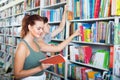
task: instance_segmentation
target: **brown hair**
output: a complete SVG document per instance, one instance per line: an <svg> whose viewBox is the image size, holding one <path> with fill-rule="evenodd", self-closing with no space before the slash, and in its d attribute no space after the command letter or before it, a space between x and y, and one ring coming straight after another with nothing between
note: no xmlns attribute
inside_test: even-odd
<svg viewBox="0 0 120 80"><path fill-rule="evenodd" d="M32 15L25 15L22 21L22 27L21 34L21 38L24 38L28 32L29 31L28 26L29 25L33 26L35 23L35 21L43 21L44 22L42 17L36 14Z"/></svg>
<svg viewBox="0 0 120 80"><path fill-rule="evenodd" d="M48 18L46 17L42 17L45 24L46 23L48 22Z"/></svg>

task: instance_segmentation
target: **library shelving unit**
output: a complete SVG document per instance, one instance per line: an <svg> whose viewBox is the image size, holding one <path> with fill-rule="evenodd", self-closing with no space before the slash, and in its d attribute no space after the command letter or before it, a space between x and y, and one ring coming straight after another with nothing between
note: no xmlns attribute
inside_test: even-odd
<svg viewBox="0 0 120 80"><path fill-rule="evenodd" d="M24 0L18 0L20 1L16 0L12 1L4 0L5 2L6 4L0 8L0 14L1 12L0 17L0 56L1 54L0 59L1 59L0 61L1 65L0 78L3 80L8 79L6 80L13 79L13 75L12 77L13 73L12 73L13 71L13 65L14 53L17 43L19 43L20 39L21 38L17 35L19 35L19 30L17 29L20 29L21 25L21 21L23 17L23 4ZM4 2L1 2L1 4L4 3Z"/></svg>
<svg viewBox="0 0 120 80"><path fill-rule="evenodd" d="M119 72L120 66L120 56L119 58L120 52L120 37L119 39L120 35L119 36L120 28L120 17L115 17L115 25L114 32L115 30L114 35L115 33L114 40L115 40L114 43L114 55L113 59L114 57L113 64L113 80L119 80L120 78L120 70Z"/></svg>
<svg viewBox="0 0 120 80"><path fill-rule="evenodd" d="M69 7L69 11L67 15L68 17L67 24L71 22L71 26L67 26L66 33L68 38L73 32L79 28L80 30L81 37L77 37L73 39L73 40L68 46L68 50L67 54L68 58L68 69L67 67L68 73L67 74L68 79L73 80L83 80L90 79L94 80L101 79L111 80L111 79L115 80L119 80L119 74L120 76L118 69L120 69L120 68L118 65L120 64L118 56L119 54L116 53L116 49L118 50L117 52L120 53L119 50L119 45L116 46L115 44L119 44L119 27L119 16L111 16L112 9L111 6L113 1L110 2L110 0L106 0L106 2L103 0L88 0L91 2L87 2L87 0L68 0L67 3Z"/></svg>
<svg viewBox="0 0 120 80"><path fill-rule="evenodd" d="M12 77L11 75L7 73L9 67L13 68L13 63L14 53L17 45L20 41L22 39L20 39L21 21L24 16L24 15L28 14L32 15L33 14L38 14L42 16L42 11L46 10L50 11L48 10L54 11L52 12L54 17L50 17L55 21L49 21L49 25L52 27L51 32L55 29L57 28L60 23L62 16L63 12L63 8L66 3L66 1L64 0L59 1L55 0L58 2L53 1L53 3L50 3L50 0L49 0L49 4L47 4L48 0L17 0L13 0L13 1L6 3L6 1L4 6L1 6L0 11L1 15L0 13L0 52L1 58L0 62L1 70L1 74L0 78L3 78L8 79L8 77L5 76L8 75L9 75L9 79ZM50 71L46 70L46 72L50 73L51 76L54 75L53 80L54 78L61 79L61 78L63 79L65 78L65 74L68 73L63 71L64 64L60 64L55 66L53 67L55 68ZM55 44L55 45L59 43L65 39L65 34L64 36L65 30L58 35L58 36L53 39L51 43ZM58 68L57 66L61 67L60 68L58 73ZM56 20L55 18L54 13L56 13ZM59 53L61 53L61 54L65 53L64 51ZM1 2L1 4L3 3L5 2ZM4 77L1 76L5 75L4 76ZM57 54L56 52L55 54Z"/></svg>
<svg viewBox="0 0 120 80"><path fill-rule="evenodd" d="M39 15L48 17L51 32L56 29L59 25L61 21L62 16L64 9L64 5L68 3L68 10L66 24L65 30L64 30L53 39L50 43L56 45L63 41L68 37L76 30L79 28L81 31L82 36L80 37L75 37L72 41L61 53L65 56L66 60L67 61L63 64L59 64L53 67L52 66L52 71L50 70L45 70L48 74L47 79L51 78L51 74L55 76L51 79L64 80L84 80L88 78L91 74L95 74L94 78L100 78L107 77L105 76L106 74L109 79L111 77L115 80L119 80L120 75L119 73L120 65L119 67L120 61L119 56L120 54L118 54L120 49L119 48L120 41L119 40L119 34L120 28L119 30L120 17L116 16L110 17L111 16L106 14L110 12L106 12L104 11L108 11L106 7L107 5L105 5L111 1L109 0L102 0L99 3L100 0L88 0L92 2L87 2L87 0L54 0L59 2L55 2L52 0L13 0L9 2L9 0L1 0L0 3L0 56L0 79L4 80L5 79L12 79L11 73L8 73L11 68L13 67L13 63L14 53L16 46L20 41L21 20L25 14L39 14ZM95 5L97 5L99 9L97 11ZM94 15L93 11L95 11L97 15ZM105 3L103 6L103 1L107 1ZM1 6L4 2L5 6ZM58 53L52 53L54 55ZM93 3L95 4L90 4Z"/></svg>
<svg viewBox="0 0 120 80"><path fill-rule="evenodd" d="M41 8L40 13L41 11L40 15L43 16L47 17L48 18L48 22L50 26L50 32L51 32L59 27L60 22L61 22L64 9L64 5L66 4L66 0L56 0L52 2L53 1L47 0L42 1L44 0L42 0L41 2L41 6L40 10ZM66 63L65 61L65 63L61 63L56 65L50 70L49 69L45 71L48 73L47 79L49 79L47 80L52 79L62 80L65 79L67 77L66 66L65 68ZM58 44L64 40L65 40L66 36L65 38L66 34L65 36L65 28L63 31L53 38L51 42L49 43L52 44L56 45ZM63 51L59 52L61 54L65 57L66 57L66 47ZM59 53L51 53L51 56L57 54ZM50 76L51 75L53 76Z"/></svg>

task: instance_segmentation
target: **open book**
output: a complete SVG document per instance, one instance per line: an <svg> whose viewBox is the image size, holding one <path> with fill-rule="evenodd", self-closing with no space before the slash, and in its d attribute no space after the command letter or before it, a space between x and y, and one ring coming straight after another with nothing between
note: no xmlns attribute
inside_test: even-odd
<svg viewBox="0 0 120 80"><path fill-rule="evenodd" d="M64 57L60 54L56 55L55 55L51 57L50 57L40 60L41 63L48 64L56 64L65 62L65 61Z"/></svg>

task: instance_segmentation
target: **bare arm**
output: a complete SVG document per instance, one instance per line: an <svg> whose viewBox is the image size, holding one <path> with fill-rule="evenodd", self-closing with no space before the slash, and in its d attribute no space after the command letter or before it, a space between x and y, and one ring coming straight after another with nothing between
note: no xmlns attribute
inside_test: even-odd
<svg viewBox="0 0 120 80"><path fill-rule="evenodd" d="M62 17L62 21L60 23L59 27L57 29L52 32L51 37L53 38L64 29L66 20L66 16L65 18L66 14L66 7L63 9L65 9Z"/></svg>
<svg viewBox="0 0 120 80"><path fill-rule="evenodd" d="M64 41L58 45L56 46L51 46L46 44L42 41L40 41L38 42L41 48L41 51L48 52L58 52L64 49L65 47L66 46L67 46L72 39L76 36L80 35L80 33L79 28L77 31Z"/></svg>
<svg viewBox="0 0 120 80"><path fill-rule="evenodd" d="M17 79L22 78L29 76L30 76L39 72L43 70L44 67L40 66L37 67L32 69L27 70L23 70L23 66L24 66L25 59L27 55L28 54L25 54L29 52L27 48L26 46L25 48L25 44L21 42L18 46L16 50L14 64L14 72L15 78L19 78Z"/></svg>

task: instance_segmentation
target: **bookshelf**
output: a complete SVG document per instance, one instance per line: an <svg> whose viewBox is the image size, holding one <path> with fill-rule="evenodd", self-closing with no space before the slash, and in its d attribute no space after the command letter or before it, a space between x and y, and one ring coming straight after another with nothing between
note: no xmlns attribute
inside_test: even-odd
<svg viewBox="0 0 120 80"><path fill-rule="evenodd" d="M57 0L52 2L52 0L50 3L50 0L44 0L45 1L41 1L41 9L40 7L41 14L39 15L48 17L48 22L50 26L50 32L51 32L57 28L58 28L59 25L62 19L62 15L64 10L64 5L66 4L66 0L59 0L61 1ZM49 75L51 74L52 76L50 77L55 76L57 77L54 79L62 80L67 79L67 74L65 65L67 65L66 62L62 64L55 65L52 70L48 71L50 70L46 70L46 71ZM52 44L56 45L65 40L65 31L64 29L61 33L54 37L50 43L51 44ZM66 57L65 52L66 54L66 48L62 51L62 55ZM55 54L59 54L57 53L51 53L55 55ZM48 80L51 79L49 76ZM45 2L47 1L47 3ZM42 4L43 3L45 4Z"/></svg>
<svg viewBox="0 0 120 80"><path fill-rule="evenodd" d="M114 55L113 59L114 57L113 64L114 62L113 67L113 79L115 80L119 80L120 78L118 69L120 69L119 63L120 65L119 58L120 57L118 57L120 53L119 50L120 52L119 48L120 44L119 40L120 42L119 37L119 33L120 29L119 31L120 23L120 18L119 17L115 17L115 35L114 39L115 37L114 48Z"/></svg>
<svg viewBox="0 0 120 80"><path fill-rule="evenodd" d="M5 72L5 64L8 61L10 62L10 64L13 64L13 61L12 60L14 58L14 52L17 44L20 42L20 30L21 30L21 21L24 15L24 14L38 14L42 16L47 16L49 20L49 24L51 26L51 33L53 30L56 29L60 23L61 20L61 15L63 12L64 9L63 7L65 4L68 4L68 6L71 6L68 9L71 13L70 13L69 12L66 14L68 18L66 21L65 31L61 32L61 34L59 34L60 35L52 39L52 43L56 45L63 41L68 37L70 36L71 32L74 32L77 28L80 28L80 25L82 25L83 26L83 24L90 24L91 25L106 25L108 26L109 24L114 23L112 24L113 26L119 26L120 27L118 24L120 23L120 16L111 16L108 14L108 15L105 15L103 13L105 13L106 14L107 12L104 12L105 9L107 11L105 5L104 8L103 8L104 10L101 10L101 5L104 5L102 4L102 1L105 1L105 0L101 0L101 3L99 2L98 3L100 3L98 7L99 7L99 10L98 11L100 11L100 15L94 16L94 14L92 12L94 11L95 7L93 8L85 5L90 5L90 2L86 3L87 0L61 0L62 2L56 2L55 4L54 2L50 2L50 0L37 0L38 2L37 2L38 4L35 3L34 0L13 0L10 2L7 0L0 1L0 7L2 7L2 8L0 8L0 77L2 80L8 77L12 79L12 74L4 73ZM88 41L82 40L82 38L81 37L77 37L73 39L73 41L64 49L63 53L67 61L65 62L64 66L64 70L59 76L59 73L57 72L57 70L49 71L47 69L46 72L47 72L60 78L65 80L75 79L74 75L78 77L79 80L79 78L78 75L73 71L74 75L71 72L72 72L72 69L80 70L83 70L87 68L97 71L99 73L103 76L103 74L104 72L109 72L110 70L109 64L107 65L107 68L97 66L90 63L81 62L76 60L75 53L73 54L70 52L70 46L83 47L83 46L89 46L90 48L92 48L92 54L97 52L98 50L103 50L104 49L105 51L109 52L109 55L108 56L110 57L110 52L112 46L114 49L116 49L116 46L119 45L119 39L117 33L114 32L115 35L112 37L112 39L108 39L109 37L107 37L107 40L105 40L106 42L100 42L100 41L89 41L91 39L89 39L90 36L90 34L87 34ZM111 76L116 80L118 79L119 80L119 77L118 76L116 76L115 68L116 68L116 64L114 64L116 60L116 53L115 50L113 51L114 58L113 67L112 70L113 74ZM56 15L55 14L52 14L52 16L54 15L54 18L49 16L49 14L46 14L52 12L53 10L54 12L60 12ZM89 1L100 1L100 0L89 0ZM95 5L95 2L91 2L91 3L94 3L91 6L94 6ZM110 0L106 0L106 3L109 3ZM98 35L103 35L101 31ZM4 6L1 6L1 4L5 3L5 5ZM114 27L115 32L117 30L116 27ZM105 33L105 36L110 36L110 34L108 35ZM74 57L73 59L71 59L71 53L73 58ZM78 74L81 75L81 78L84 74ZM71 28L75 30L70 31ZM86 13L92 13L92 15L91 14L86 14ZM72 25L68 25L70 22ZM10 65L10 67L14 67L12 65ZM75 49L75 51L80 52ZM104 30L107 32L107 29ZM95 36L95 33L92 36ZM114 42L111 42L114 39ZM9 57L12 57L10 60ZM56 69L58 68L55 66ZM85 1L84 3L82 1ZM99 12L96 12L96 14ZM91 29L91 26L90 26L90 29ZM109 60L107 62L109 63ZM112 0L113 2L114 0ZM80 9L78 7L80 7ZM89 12L89 10L91 11ZM79 15L78 13L80 13ZM57 16L57 18L55 18ZM107 27L109 29L109 27ZM78 55L77 53L76 55ZM83 4L80 3L83 3ZM74 5L74 8L73 8ZM78 56L77 56L78 59Z"/></svg>
<svg viewBox="0 0 120 80"><path fill-rule="evenodd" d="M8 2L9 3L5 4L6 5L1 7L3 8L0 8L0 13L1 11L0 18L0 43L1 41L0 50L0 54L2 54L4 53L5 60L6 58L8 61L9 56L13 58L10 59L10 65L12 69L13 67L13 60L12 60L14 57L14 53L17 45L20 41L20 35L21 25L21 21L24 15L27 14L36 14L43 15L41 14L42 10L48 10L52 9L55 10L56 8L56 12L58 11L59 16L61 15L62 17L63 10L62 12L63 8L63 7L66 3L66 1L64 0L61 1L63 2L56 2L48 5L44 3L48 0L18 0L20 1L16 0L14 1ZM59 75L57 69L58 67L56 66L62 66L60 65L65 66L61 64L58 65L54 66L56 68L52 71L46 71L51 74L52 74L52 76L56 75L56 78L59 77L59 79L64 79L64 73L66 73L67 72L61 71L63 69L59 69ZM12 73L11 71L11 75L7 73L6 74L5 68L7 67L3 67L8 64L4 64L9 62L5 62L4 58L3 61L1 60L2 67L1 70L1 74L0 78L4 78L7 79L9 75L9 80L11 76L12 78ZM50 20L49 22L50 26L54 27L53 28L51 31L58 27L59 23L60 25L61 17L59 17L59 18L51 22ZM54 41L52 43L56 42L58 43L64 40L64 37L58 38L57 36L56 38L52 40ZM60 7L62 7L61 10L61 14L60 11ZM1 76L5 75L4 76L4 77ZM3 3L2 1L1 4ZM63 35L64 31L62 34ZM59 36L61 35L60 33ZM50 3L50 1L48 2ZM7 14L8 13L10 14Z"/></svg>
<svg viewBox="0 0 120 80"><path fill-rule="evenodd" d="M116 14L120 14L118 13L114 14L114 16L111 12L114 11L110 6L113 6L112 3L115 1L113 0L106 0L106 2L103 0L88 0L91 2L87 2L87 0L68 0L67 3L70 7L69 6L68 18L67 23L72 23L71 27L67 26L67 31L66 31L68 36L78 28L85 30L86 28L87 30L86 33L81 31L82 36L84 35L83 39L82 37L78 37L74 39L73 40L69 45L68 48L69 49L67 53L68 59L68 68L66 69L70 70L68 72L68 79L72 80L70 79L85 80L89 78L83 77L84 75L85 77L87 73L89 76L89 70L90 72L92 68L93 72L94 70L100 72L101 76L102 76L101 78L102 80L105 73L105 72L109 72L111 74L107 75L110 76L109 79L118 80L120 80L119 79L118 75L116 78L114 75L118 74L115 67L114 66L118 64L115 64L116 60L117 62L116 56L115 47L114 49L116 42L119 46L119 42L118 38L119 32L118 34L119 29L118 28L120 19L119 15L115 16ZM92 60L95 61L96 53L97 50L103 50L108 51L108 64L107 68L100 66L100 65L102 62L102 58L98 57L101 62L98 64L97 65L91 64L91 59L89 63L86 63L85 60L82 60L81 62L81 57L83 57L84 56L79 53L84 53L86 57L86 52L81 52L85 50L85 46L93 48L92 49L92 54L94 57L91 56ZM112 27L110 26L115 26L111 29L110 33L111 39L109 36L109 39L107 38L108 40L105 39L105 42L101 41L102 40L98 41L98 40L96 41L92 38L94 38L95 33L96 35L97 33L97 38L100 37L101 33L105 34L105 36L108 37L107 29L110 28ZM98 25L96 25L97 29L98 28L100 29L95 30L99 33L94 32L96 31L94 30L91 30L91 31L90 35L88 29L93 29L91 28L95 29L95 27L94 28L92 27L94 26L90 24L95 24L93 23L98 23ZM106 29L105 31L107 33L105 33L97 31L101 29L99 27L101 24L105 26L109 26L108 28L102 27L103 28L102 32L103 30ZM109 12L106 12L108 9L106 6L109 6L109 9L109 10L112 10ZM95 6L97 3L97 8L100 8L96 10ZM81 75L81 78L77 76L79 75ZM87 26L82 28L81 27L81 26ZM83 48L83 50L81 51L82 50L78 48ZM80 74L77 71L77 70L81 72ZM95 14L94 11L98 13ZM107 16L106 13L109 13ZM104 4L105 6L101 6ZM115 62L111 62L111 61L115 61ZM95 77L93 78L96 80ZM97 12L98 10L100 12ZM114 59L112 58L114 56ZM112 67L110 66L111 64L112 66ZM75 52L72 51L74 50ZM100 79L100 74L99 77ZM113 29L113 33L112 31ZM110 56L112 55L112 57ZM108 77L106 78L108 79ZM93 6L95 7L92 7ZM77 9L78 8L80 9ZM74 69L76 70L73 70ZM83 71L85 72L82 72Z"/></svg>
<svg viewBox="0 0 120 80"><path fill-rule="evenodd" d="M21 26L21 21L23 17L23 4L24 0L21 0L17 1L19 0L10 1L6 0L2 0L2 1L6 1L6 4L0 8L0 14L1 12L0 17L0 55L1 53L0 60L1 65L0 70L1 70L0 73L0 78L4 80L5 79L13 79L13 71L12 73L13 69L12 71L13 66L14 52L19 38L20 41L20 37L19 34L17 34L19 35L15 34L19 26L20 28Z"/></svg>

